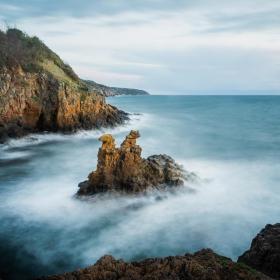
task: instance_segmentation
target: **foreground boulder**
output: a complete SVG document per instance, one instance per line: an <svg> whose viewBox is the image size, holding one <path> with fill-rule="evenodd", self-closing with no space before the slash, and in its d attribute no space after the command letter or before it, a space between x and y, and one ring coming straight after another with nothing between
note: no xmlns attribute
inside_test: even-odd
<svg viewBox="0 0 280 280"><path fill-rule="evenodd" d="M70 132L80 129L88 129L118 125L128 119L127 114L106 103L105 97L99 94L100 92L91 90L76 74L70 66L66 64L42 42L37 37L30 37L19 30L15 29L9 29L6 33L0 31L0 143L12 137L19 137L29 133L47 131L54 131Z"/></svg>
<svg viewBox="0 0 280 280"><path fill-rule="evenodd" d="M138 262L133 262L129 263L122 260L117 260L110 256L103 256L95 265L74 272L61 275L46 277L40 279L43 280L81 280L85 279L92 280L116 280L121 279L148 280L177 280L181 279L188 280L263 280L269 280L270 278L255 271L244 265L232 262L229 258L223 257L216 254L211 249L205 249L193 254L187 254L184 256L180 256L148 259Z"/></svg>
<svg viewBox="0 0 280 280"><path fill-rule="evenodd" d="M280 223L272 225L268 225L263 229L261 231L252 241L250 249L243 254L243 255L239 257L238 261L246 264L251 267L264 273L275 279L280 279Z"/></svg>
<svg viewBox="0 0 280 280"><path fill-rule="evenodd" d="M102 146L99 150L98 155L98 162L96 171L89 173L88 180L79 184L79 189L78 194L83 195L94 194L102 192L115 192L136 193L145 191L151 188L162 188L183 185L183 180L187 175L179 165L170 157L166 155L154 155L145 159L141 157L141 147L135 143L140 136L139 131L131 131L127 136L119 148L116 147L114 138L109 134L104 135L98 140L102 141Z"/></svg>

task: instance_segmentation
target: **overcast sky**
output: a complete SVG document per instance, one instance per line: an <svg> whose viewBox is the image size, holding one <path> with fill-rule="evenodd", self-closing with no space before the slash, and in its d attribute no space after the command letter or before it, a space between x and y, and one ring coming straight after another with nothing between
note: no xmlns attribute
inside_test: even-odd
<svg viewBox="0 0 280 280"><path fill-rule="evenodd" d="M2 28L7 24L17 27L28 33L39 37L64 60L71 65L81 77L109 85L141 88L156 93L182 93L194 90L202 91L245 90L280 90L280 0L94 0L0 0L0 20Z"/></svg>

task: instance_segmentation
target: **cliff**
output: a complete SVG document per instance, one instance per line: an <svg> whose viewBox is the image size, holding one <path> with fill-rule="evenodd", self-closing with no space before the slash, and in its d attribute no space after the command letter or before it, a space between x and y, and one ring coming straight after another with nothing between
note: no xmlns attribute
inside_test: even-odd
<svg viewBox="0 0 280 280"><path fill-rule="evenodd" d="M100 84L93 81L88 80L84 80L84 81L88 87L92 90L96 90L100 92L100 94L107 97L111 96L122 95L149 95L149 93L143 90L136 89L130 88L125 88L111 87Z"/></svg>
<svg viewBox="0 0 280 280"><path fill-rule="evenodd" d="M96 280L118 280L122 279L145 280L177 280L181 279L188 280L246 280L269 280L270 278L258 272L251 269L245 265L233 262L231 259L215 254L211 249L205 249L193 254L187 254L184 256L180 256L161 258L147 259L137 262L126 262L122 260L117 260L110 256L104 256L94 265L84 269L78 270L74 272L60 275L45 277L41 278L41 280L79 280L85 279Z"/></svg>
<svg viewBox="0 0 280 280"><path fill-rule="evenodd" d="M136 139L141 136L138 131L131 131L127 136L119 148L116 147L114 138L109 134L104 134L99 140L103 143L98 153L98 162L96 171L89 173L88 180L79 184L78 195L88 195L103 192L113 192L136 193L143 192L151 188L163 188L183 185L183 179L187 178L187 173L170 157L166 155L154 155L145 159L141 157L142 148L136 144ZM188 175L190 179L193 175L190 173Z"/></svg>
<svg viewBox="0 0 280 280"><path fill-rule="evenodd" d="M127 118L127 114L106 103L105 98L98 93L90 90L87 86L75 73L70 66L66 64L54 53L36 37L30 37L16 29L10 29L5 33L0 31L0 141L3 142L9 137L19 137L31 132L50 131L57 131L70 132L79 129L85 129L98 128L102 126L112 126L123 123Z"/></svg>

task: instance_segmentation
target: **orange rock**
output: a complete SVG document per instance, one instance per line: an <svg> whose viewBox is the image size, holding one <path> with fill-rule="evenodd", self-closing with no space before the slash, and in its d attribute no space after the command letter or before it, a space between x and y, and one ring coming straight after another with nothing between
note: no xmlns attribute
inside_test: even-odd
<svg viewBox="0 0 280 280"><path fill-rule="evenodd" d="M106 103L104 97L94 92L86 92L78 88L77 84L73 85L60 81L44 72L32 73L26 73L19 67L15 69L2 69L0 73L0 141L6 137L16 137L29 132L50 131L73 131L79 129L87 129L111 126L122 123L127 118L127 114Z"/></svg>
<svg viewBox="0 0 280 280"><path fill-rule="evenodd" d="M136 144L136 140L140 137L139 131L131 131L127 136L119 148L115 148L115 141L111 134L104 134L99 140L102 141L102 145L98 153L98 158L97 169L88 176L88 180L79 184L80 188L78 192L79 195L86 195L109 191L112 192L121 192L132 193L143 192L150 188L168 187L182 185L183 183L184 173L181 167L170 157L166 155L155 155L143 160L141 156L142 148Z"/></svg>

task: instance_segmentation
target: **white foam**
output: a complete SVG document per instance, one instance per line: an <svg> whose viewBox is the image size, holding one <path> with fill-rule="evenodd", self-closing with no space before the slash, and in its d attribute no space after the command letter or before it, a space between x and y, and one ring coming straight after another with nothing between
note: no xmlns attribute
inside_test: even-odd
<svg viewBox="0 0 280 280"><path fill-rule="evenodd" d="M176 159L186 165L191 170L196 172L204 179L197 185L191 185L196 191L192 192L182 189L175 193L165 193L159 200L157 192L146 196L132 197L119 196L115 197L98 197L92 200L86 201L77 200L72 196L77 190L77 185L80 180L74 174L65 174L49 177L34 174L31 180L22 181L15 192L1 201L1 213L6 212L22 217L26 224L45 222L52 228L57 228L62 234L58 240L58 248L45 252L42 248L46 246L44 237L36 242L36 246L28 243L25 246L32 246L38 256L47 263L51 261L57 250L79 255L83 260L83 266L92 263L104 254L112 254L117 257L132 258L140 254L148 254L152 256L169 254L173 252L184 252L197 250L203 247L210 247L218 252L228 256L235 257L248 246L252 237L265 223L276 222L278 217L275 211L280 202L279 190L273 189L276 185L271 184L262 173L272 176L279 168L279 164L241 161L221 161L189 159ZM80 243L74 247L66 245L77 240L81 239ZM78 229L80 237L74 234ZM267 188L262 187L267 184Z"/></svg>
<svg viewBox="0 0 280 280"><path fill-rule="evenodd" d="M80 130L76 132L71 134L54 133L44 132L46 133L30 134L22 138L9 140L8 143L0 145L0 150L7 150L11 148L31 146L34 146L39 144L44 143L55 141L61 141L85 139L95 139L99 138L102 134L106 133L110 133L114 135L118 135L119 134L136 128L140 129L146 126L153 117L151 114L131 114L130 119L126 124L118 126L114 128L105 128L90 130Z"/></svg>

